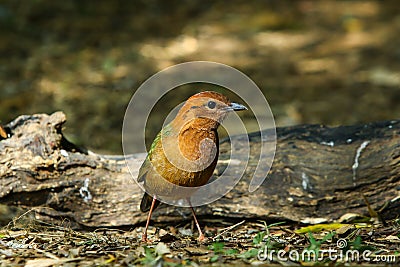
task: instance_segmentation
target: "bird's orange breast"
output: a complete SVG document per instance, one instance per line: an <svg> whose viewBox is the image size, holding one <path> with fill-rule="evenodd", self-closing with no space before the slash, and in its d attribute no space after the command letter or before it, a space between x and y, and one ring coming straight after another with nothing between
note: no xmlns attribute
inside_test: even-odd
<svg viewBox="0 0 400 267"><path fill-rule="evenodd" d="M182 131L178 138L169 137L165 137L159 142L155 146L149 159L152 166L146 176L146 188L152 193L156 195L170 195L174 189L166 181L175 185L187 187L197 187L206 184L212 175L216 165L218 157L218 137L216 131L205 131L197 129L189 129L185 131ZM181 163L186 161L195 162L202 164L207 163L204 167L201 166L193 172L190 168L185 168L185 163ZM213 142L214 152L206 148L202 150L202 145L205 139L209 140Z"/></svg>

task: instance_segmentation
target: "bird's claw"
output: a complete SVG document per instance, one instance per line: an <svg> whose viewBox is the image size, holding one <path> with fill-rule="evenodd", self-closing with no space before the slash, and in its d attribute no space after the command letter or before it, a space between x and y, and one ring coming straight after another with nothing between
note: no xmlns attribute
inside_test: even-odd
<svg viewBox="0 0 400 267"><path fill-rule="evenodd" d="M151 241L146 237L148 236L142 236L141 241L141 242L146 243L151 243Z"/></svg>
<svg viewBox="0 0 400 267"><path fill-rule="evenodd" d="M200 234L198 238L199 243L200 242L204 242L208 240L207 239L204 235L205 234Z"/></svg>

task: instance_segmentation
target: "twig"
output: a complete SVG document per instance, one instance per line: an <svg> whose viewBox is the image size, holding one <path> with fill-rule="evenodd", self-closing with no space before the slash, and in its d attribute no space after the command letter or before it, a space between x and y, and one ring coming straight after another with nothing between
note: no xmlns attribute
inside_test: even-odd
<svg viewBox="0 0 400 267"><path fill-rule="evenodd" d="M59 260L61 259L57 257L57 256L52 253L42 250L38 248L33 248L37 251L41 253L47 257L55 260Z"/></svg>
<svg viewBox="0 0 400 267"><path fill-rule="evenodd" d="M23 217L29 213L36 210L37 209L39 208L36 207L34 208L32 208L22 214L18 217L13 219L13 220L8 223L7 228L10 227L11 224L13 224L15 228L15 226L16 222L20 220Z"/></svg>
<svg viewBox="0 0 400 267"><path fill-rule="evenodd" d="M220 233L216 235L216 236L212 238L213 240L214 241L222 235L228 232L238 226L244 223L246 221L244 220L234 225L230 226L226 228Z"/></svg>

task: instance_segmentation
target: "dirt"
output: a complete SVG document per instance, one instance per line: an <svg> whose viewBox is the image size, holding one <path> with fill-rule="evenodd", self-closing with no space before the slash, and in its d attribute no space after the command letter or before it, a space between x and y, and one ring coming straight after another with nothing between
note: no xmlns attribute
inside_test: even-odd
<svg viewBox="0 0 400 267"><path fill-rule="evenodd" d="M247 265L312 266L333 266L344 263L357 266L394 265L399 263L400 237L400 220L382 223L364 222L345 224L331 224L312 226L295 225L282 222L273 223L268 225L264 222L228 222L215 219L211 220L204 219L200 221L205 225L206 241L200 242L196 240L197 233L193 233L193 225L185 223L172 226L158 225L149 229L150 243L142 243L140 238L144 227L138 227L127 230L115 229L98 229L91 231L76 231L69 228L66 221L64 226L49 225L39 221L25 220L24 224L12 223L0 230L0 266L50 266L56 265L71 266L134 266L141 265L164 266L175 266L224 265L228 266Z"/></svg>

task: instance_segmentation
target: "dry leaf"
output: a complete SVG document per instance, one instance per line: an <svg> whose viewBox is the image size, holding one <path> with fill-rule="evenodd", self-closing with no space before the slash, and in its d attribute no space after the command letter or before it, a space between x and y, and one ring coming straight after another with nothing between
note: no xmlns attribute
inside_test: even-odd
<svg viewBox="0 0 400 267"><path fill-rule="evenodd" d="M156 254L161 256L162 255L166 254L170 254L170 250L169 249L166 245L165 243L161 242L156 245L155 250Z"/></svg>

